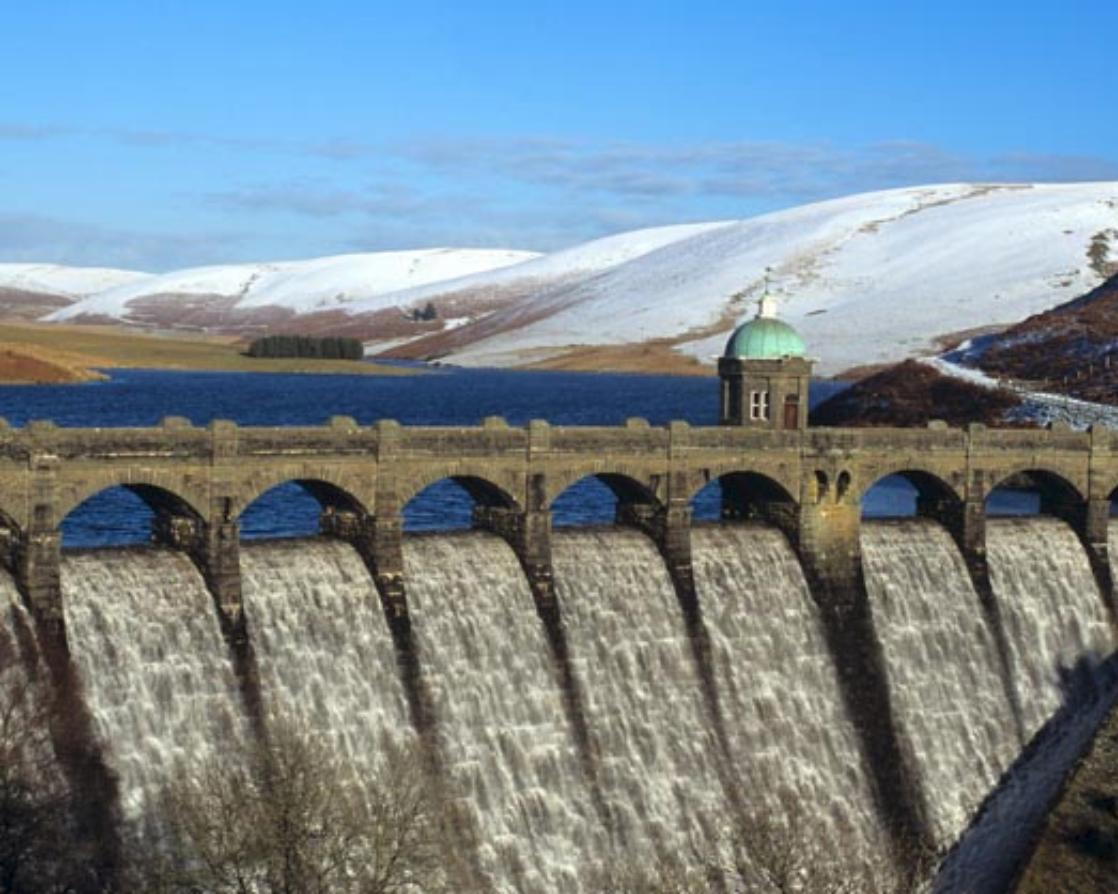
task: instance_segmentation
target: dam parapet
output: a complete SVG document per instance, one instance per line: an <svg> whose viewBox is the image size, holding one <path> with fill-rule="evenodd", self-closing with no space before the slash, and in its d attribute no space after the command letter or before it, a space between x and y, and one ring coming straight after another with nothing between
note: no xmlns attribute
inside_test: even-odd
<svg viewBox="0 0 1118 894"><path fill-rule="evenodd" d="M527 571L539 600L549 601L550 505L569 485L593 475L615 492L618 520L651 534L679 578L689 574L689 501L711 480L723 483L723 517L764 519L784 530L811 575L821 581L856 581L860 560L860 500L877 481L901 474L918 490L917 512L946 526L978 577L985 564L985 499L1000 484L1028 483L1039 488L1044 511L1067 520L1085 546L1106 599L1112 600L1106 531L1111 496L1118 485L1115 433L1102 427L1079 433L1063 426L1032 430L952 429L934 421L925 429L821 429L769 430L738 426L695 427L681 421L657 427L637 418L615 427L568 427L534 421L520 428L492 416L476 427L412 427L385 420L368 427L341 416L320 427L246 427L218 420L203 429L175 416L152 428L63 428L35 421L22 428L0 427L0 519L5 547L1 552L37 620L48 625L59 623L59 524L71 510L99 491L121 485L139 495L155 512L155 540L187 551L201 571L222 613L236 626L241 601L237 553L239 516L260 494L285 481L301 483L323 506L323 530L353 542L374 571L383 596L396 613L403 613L400 509L420 491L442 478L454 480L474 498L476 524L507 539Z"/></svg>

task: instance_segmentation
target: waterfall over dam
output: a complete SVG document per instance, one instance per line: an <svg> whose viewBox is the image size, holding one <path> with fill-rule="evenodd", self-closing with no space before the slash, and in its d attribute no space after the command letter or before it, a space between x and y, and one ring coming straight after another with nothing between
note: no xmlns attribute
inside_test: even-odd
<svg viewBox="0 0 1118 894"><path fill-rule="evenodd" d="M122 811L129 819L146 819L156 815L160 790L180 769L213 759L248 735L234 671L203 578L187 557L171 550L147 549L92 550L64 555L62 577L72 657L97 729L119 782Z"/></svg>
<svg viewBox="0 0 1118 894"><path fill-rule="evenodd" d="M603 855L607 836L595 808L590 780L583 775L542 626L529 587L515 556L506 543L490 533L466 532L460 534L415 536L404 543L409 602L424 682L429 688L438 730L438 745L454 790L464 798L477 831L481 869L491 885L505 884L522 891L578 890L579 869Z"/></svg>
<svg viewBox="0 0 1118 894"><path fill-rule="evenodd" d="M705 625L712 642L712 659L719 703L729 739L729 762L749 814L762 818L785 815L792 805L808 805L821 837L833 851L862 853L884 847L856 734L845 714L836 676L806 580L791 546L780 532L764 525L712 525L695 528L693 543L697 588Z"/></svg>
<svg viewBox="0 0 1118 894"><path fill-rule="evenodd" d="M330 743L336 759L359 781L373 772L386 743L398 744L412 737L403 687L397 672L394 648L375 587L363 562L350 545L339 541L312 539L247 542L241 550L246 609L259 675L266 724L288 723L314 730Z"/></svg>
<svg viewBox="0 0 1118 894"><path fill-rule="evenodd" d="M416 700L429 712L433 765L476 836L474 863L489 889L504 892L590 892L597 871L625 858L645 864L722 838L739 816L783 825L791 811L837 862L856 864L888 849L889 832L867 746L844 697L838 667L808 577L784 533L758 522L695 525L691 539L695 610L651 538L625 527L557 528L551 537L555 611L543 611L533 582L505 540L481 530L405 536L402 550L411 639L395 636L369 565L351 544L323 537L244 543L240 551L245 621L260 704L253 706L204 579L186 555L157 547L65 552L62 581L69 651L106 765L117 780L121 817L158 829L158 796L180 766L212 759L278 723L298 723L318 733L359 789L376 769L386 746L416 740ZM963 834L1027 744L1065 704L1069 675L1099 663L1115 649L1114 632L1084 548L1065 522L1039 517L989 521L987 591L976 581L947 530L928 520L862 523L864 586L880 655L898 750L914 780L936 851L947 851ZM7 608L0 653L30 661L18 627L30 629L11 578L2 575L0 598Z"/></svg>

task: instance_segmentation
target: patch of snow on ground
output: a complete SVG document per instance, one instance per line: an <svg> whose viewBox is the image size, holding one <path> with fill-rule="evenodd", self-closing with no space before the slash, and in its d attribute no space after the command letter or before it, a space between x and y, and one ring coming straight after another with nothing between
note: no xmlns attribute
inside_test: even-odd
<svg viewBox="0 0 1118 894"><path fill-rule="evenodd" d="M1014 419L1031 421L1041 425L1059 422L1065 423L1074 428L1083 429L1096 424L1118 429L1118 406L1088 401L1056 393L1031 390L1013 381L993 377L981 370L959 365L941 357L922 360L943 374L987 388L1006 388L1018 394L1025 404L1012 415Z"/></svg>

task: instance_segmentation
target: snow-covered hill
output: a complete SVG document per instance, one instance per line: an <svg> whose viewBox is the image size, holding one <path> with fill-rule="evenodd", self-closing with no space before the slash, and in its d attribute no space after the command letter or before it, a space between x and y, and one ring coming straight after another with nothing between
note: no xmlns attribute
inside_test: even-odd
<svg viewBox="0 0 1118 894"><path fill-rule="evenodd" d="M784 316L800 330L824 373L933 351L938 338L965 330L1012 323L1097 286L1109 261L1118 260L1118 183L1053 185L938 185L857 195L742 220L657 228L615 235L541 257L527 252L449 249L342 256L311 261L204 268L140 279L97 293L55 313L51 319L116 318L136 322L176 322L229 329L298 323L315 332L332 327L420 356L437 356L466 365L513 365L559 356L574 348L622 346L655 340L706 361L719 352L732 325L751 315L769 266ZM440 321L405 326L397 310L429 303L439 310Z"/></svg>
<svg viewBox="0 0 1118 894"><path fill-rule="evenodd" d="M937 337L973 328L1011 323L1090 289L1103 279L1088 253L1100 233L1112 232L1109 255L1118 259L1118 183L1095 184L1018 186L951 185L887 191L809 205L713 228L675 242L581 282L544 291L484 322L492 333L465 345L468 329L456 334L464 342L451 358L466 364L507 364L551 355L569 345L612 345L670 338L679 349L707 360L721 351L731 325L750 316L770 266L774 290L782 297L782 314L801 332L825 374L857 365L890 361L935 349Z"/></svg>
<svg viewBox="0 0 1118 894"><path fill-rule="evenodd" d="M0 263L0 289L57 296L74 299L80 298L120 286L136 284L152 278L149 274L118 269L73 267L47 264L13 263Z"/></svg>
<svg viewBox="0 0 1118 894"><path fill-rule="evenodd" d="M728 221L649 228L605 237L509 266L416 287L397 294L396 300L404 304L429 300L447 295L480 292L501 292L527 300L555 286L584 280L613 269L667 246L728 225ZM362 312L377 309L368 302L359 300L352 304L352 312Z"/></svg>
<svg viewBox="0 0 1118 894"><path fill-rule="evenodd" d="M109 288L52 315L53 321L88 316L111 317L129 321L137 305L144 304L146 317L157 313L160 304L173 305L187 297L225 299L225 310L275 307L302 313L349 307L359 302L366 311L396 304L388 295L411 287L517 264L537 257L536 253L510 250L433 249L334 256L304 261L231 265L194 268L155 276Z"/></svg>

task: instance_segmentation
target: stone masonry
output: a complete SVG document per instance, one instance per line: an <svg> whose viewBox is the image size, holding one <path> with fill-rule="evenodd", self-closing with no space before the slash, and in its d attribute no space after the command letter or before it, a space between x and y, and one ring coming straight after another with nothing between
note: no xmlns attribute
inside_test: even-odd
<svg viewBox="0 0 1118 894"><path fill-rule="evenodd" d="M510 541L542 600L550 599L550 505L561 492L585 476L598 476L618 497L618 523L636 524L655 538L671 568L686 573L690 565L690 501L710 480L723 480L725 517L763 517L784 529L811 577L846 579L859 565L860 497L876 482L889 474L903 474L919 489L919 512L945 523L970 563L984 564L985 498L999 483L1029 481L1042 492L1045 510L1065 518L1076 530L1101 578L1106 578L1109 499L1118 484L1117 436L1107 428L1081 433L1059 426L1044 430L951 429L935 421L926 429L820 429L768 431L729 426L696 427L680 422L656 428L637 418L617 427L560 427L536 420L521 429L491 417L477 427L406 427L389 420L367 427L337 416L324 427L248 428L220 420L203 429L173 417L150 429L69 429L38 421L23 428L0 427L0 556L16 578L29 607L40 622L59 625L62 618L59 582L60 523L81 501L118 484L134 491L156 511L155 538L187 551L199 566L223 615L235 621L240 612L239 516L254 499L279 483L302 483L322 504L322 531L352 540L370 565L391 612L406 613L402 587L401 508L425 487L447 477L461 484L476 501L475 522Z"/></svg>

